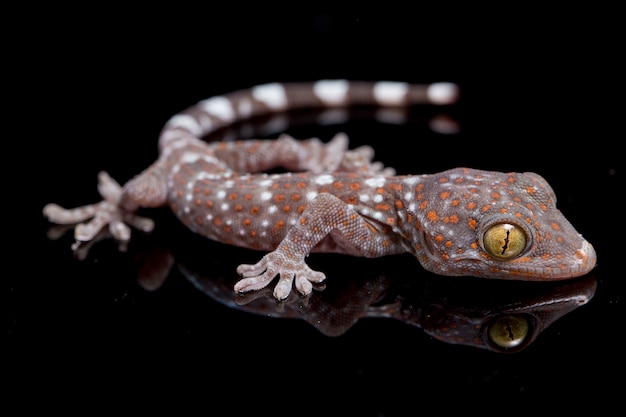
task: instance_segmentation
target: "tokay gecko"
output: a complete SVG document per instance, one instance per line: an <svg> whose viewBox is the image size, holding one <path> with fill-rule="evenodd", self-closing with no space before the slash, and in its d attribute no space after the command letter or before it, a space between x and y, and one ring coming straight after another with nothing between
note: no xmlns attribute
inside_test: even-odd
<svg viewBox="0 0 626 417"><path fill-rule="evenodd" d="M582 237L556 207L556 197L550 185L538 174L479 170L461 167L434 174L396 175L395 170L373 160L373 149L366 145L349 150L347 135L339 133L326 144L316 138L297 140L285 134L273 139L206 142L201 138L219 129L255 116L298 109L369 105L393 107L421 104L444 105L456 102L459 88L453 83L412 84L388 81L364 82L341 80L323 80L307 83L269 83L203 100L168 119L160 134L158 160L122 186L101 171L98 179L102 202L69 210L51 203L42 210L51 223L76 224L75 238L78 243L92 240L106 225L117 240L128 241L131 227L146 231L153 229L153 221L135 214L138 208L168 206L189 229L216 241L267 252L256 264L241 264L236 271L242 276L233 289L240 293L265 288L278 276L273 296L285 300L294 285L301 294L310 294L313 284L325 280L325 273L311 269L304 260L312 252L338 253L369 258L411 252L426 270L442 275L542 281L572 278L588 273L597 262L593 246ZM288 172L267 173L278 166Z"/></svg>

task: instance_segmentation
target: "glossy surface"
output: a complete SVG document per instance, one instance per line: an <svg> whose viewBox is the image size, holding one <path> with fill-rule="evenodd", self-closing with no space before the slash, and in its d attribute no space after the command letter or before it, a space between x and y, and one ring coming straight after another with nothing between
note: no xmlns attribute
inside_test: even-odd
<svg viewBox="0 0 626 417"><path fill-rule="evenodd" d="M620 67L610 59L618 48L606 48L615 37L583 31L589 11L575 19L547 16L543 30L536 16L510 31L464 18L452 23L441 15L428 29L409 19L335 18L325 33L325 19L264 17L233 19L198 16L195 23L187 10L173 27L146 17L111 14L105 25L87 19L57 19L50 15L39 23L38 42L11 63L29 57L24 106L14 105L28 120L12 123L21 130L10 139L24 148L7 155L24 161L5 178L11 202L19 205L20 220L9 220L7 267L2 281L7 295L5 323L8 398L28 398L14 401L21 407L85 411L78 398L112 412L163 409L166 405L215 413L219 410L248 413L323 415L331 410L344 415L385 416L462 414L479 410L508 415L573 414L586 404L600 416L620 407L622 387L606 375L624 375L623 346L615 341L624 317L624 281L619 229L619 190L623 189L622 154L614 147L623 132L609 99L617 95L611 69ZM70 253L71 235L58 233L57 240L47 238L49 224L40 216L42 205L53 200L71 207L96 199L96 173L105 168L116 180L128 179L156 157L154 142L165 120L188 104L217 93L268 81L340 77L377 79L456 80L467 92L457 111L444 115L414 113L410 123L392 124L365 121L352 114L349 122L328 126L314 118L288 130L296 137L315 135L327 140L338 130L346 131L355 145L370 143L377 151L376 157L403 171L437 172L455 166L480 166L486 169L540 172L554 188L560 208L597 250L596 288L592 299L555 320L519 352L503 354L482 348L442 341L424 329L441 329L445 319L453 327L485 315L474 306L464 314L449 315L451 305L459 306L470 282L452 278L440 283L430 274L408 293L418 298L434 286L439 298L424 299L432 325L422 328L384 317L336 320L346 331L332 338L305 320L274 317L275 311L258 314L222 304L198 289L177 265L164 277L144 271L146 254L163 249L137 250L154 239L146 237L119 253L113 241L96 243L82 261ZM159 210L153 216L166 228L154 236L178 247L228 281L243 255L252 263L258 252L195 244L173 216ZM376 276L405 280L413 277L412 258L360 260L310 255L311 265L333 268L336 286L354 270ZM486 289L479 298L483 306L503 305L497 294ZM228 41L235 29L254 44L243 48L240 41ZM274 120L264 128L269 136L286 125ZM299 40L298 48L285 46L285 35ZM530 25L541 42L528 37ZM166 265L173 261L168 256L156 256ZM505 38L506 48L491 41ZM78 148L90 155L77 158ZM512 296L509 308L521 300ZM59 196L59 187L71 190Z"/></svg>

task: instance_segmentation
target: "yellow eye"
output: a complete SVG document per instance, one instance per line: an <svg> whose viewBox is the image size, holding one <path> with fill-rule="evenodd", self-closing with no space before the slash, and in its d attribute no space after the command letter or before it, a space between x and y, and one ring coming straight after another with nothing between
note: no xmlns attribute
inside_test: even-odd
<svg viewBox="0 0 626 417"><path fill-rule="evenodd" d="M490 326L488 332L490 340L497 345L504 348L511 348L519 346L520 344L524 342L528 335L530 326L528 321L525 317L518 315L507 315L497 318Z"/></svg>
<svg viewBox="0 0 626 417"><path fill-rule="evenodd" d="M527 244L527 239L526 234L523 229L513 224L505 223L497 223L490 227L485 233L483 237L484 248L490 255L500 259L512 259L519 255L525 248Z"/></svg>

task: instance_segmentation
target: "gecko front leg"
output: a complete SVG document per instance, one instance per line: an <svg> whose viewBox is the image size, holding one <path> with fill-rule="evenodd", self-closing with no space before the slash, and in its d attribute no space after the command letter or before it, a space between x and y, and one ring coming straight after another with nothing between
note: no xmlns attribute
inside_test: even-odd
<svg viewBox="0 0 626 417"><path fill-rule="evenodd" d="M257 264L242 264L236 270L243 278L235 284L234 289L238 292L245 292L265 288L276 276L280 276L273 295L280 300L287 298L294 282L297 290L305 296L312 292L312 283L320 283L326 278L323 273L311 269L304 260L313 248L325 238L332 239L332 244L336 245L339 252L366 257L377 257L389 253L389 246L383 243L385 236L378 226L368 221L353 208L332 194L320 193L311 202L275 250L267 254Z"/></svg>

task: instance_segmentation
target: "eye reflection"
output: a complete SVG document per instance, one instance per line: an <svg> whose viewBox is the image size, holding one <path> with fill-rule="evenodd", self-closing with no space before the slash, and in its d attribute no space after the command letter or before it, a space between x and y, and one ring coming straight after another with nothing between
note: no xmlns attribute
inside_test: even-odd
<svg viewBox="0 0 626 417"><path fill-rule="evenodd" d="M513 348L518 346L525 341L529 332L529 323L527 318L521 315L505 315L497 318L489 325L488 333L490 340L497 345L504 348Z"/></svg>

